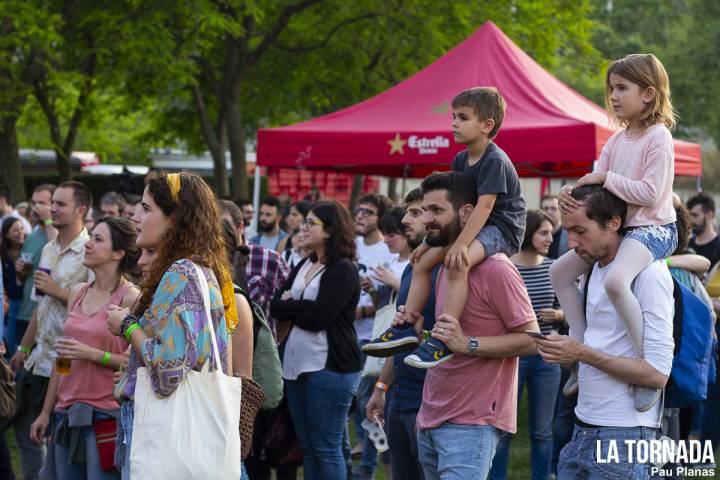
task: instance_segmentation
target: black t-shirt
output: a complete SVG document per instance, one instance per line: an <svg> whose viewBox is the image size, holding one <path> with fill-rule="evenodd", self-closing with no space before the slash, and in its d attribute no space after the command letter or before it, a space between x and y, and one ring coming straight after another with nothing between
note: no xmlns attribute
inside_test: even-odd
<svg viewBox="0 0 720 480"><path fill-rule="evenodd" d="M518 252L525 232L526 204L521 192L519 178L513 164L505 153L495 143L490 143L487 147L480 160L472 166L468 165L469 154L466 149L456 155L452 163L452 170L471 175L475 180L479 196L491 194L497 194L495 203L486 224L498 227L513 248Z"/></svg>
<svg viewBox="0 0 720 480"><path fill-rule="evenodd" d="M696 243L696 238L694 237L690 240L689 247L698 254L706 258L711 262L711 266L714 266L720 259L720 235L716 235L714 239L707 243L701 245Z"/></svg>

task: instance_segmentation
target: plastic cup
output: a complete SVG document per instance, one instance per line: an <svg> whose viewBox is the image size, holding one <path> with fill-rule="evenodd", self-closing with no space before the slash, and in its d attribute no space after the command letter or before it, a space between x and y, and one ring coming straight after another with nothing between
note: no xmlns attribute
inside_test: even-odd
<svg viewBox="0 0 720 480"><path fill-rule="evenodd" d="M66 376L70 374L71 370L71 364L72 360L68 358L64 358L57 355L55 363L56 371L59 375ZM56 339L73 339L73 337L67 336L60 336Z"/></svg>
<svg viewBox="0 0 720 480"><path fill-rule="evenodd" d="M47 268L42 267L38 267L36 270L45 272L46 273L49 275L51 275L51 270ZM46 293L36 287L35 290L37 296L44 296L45 294Z"/></svg>

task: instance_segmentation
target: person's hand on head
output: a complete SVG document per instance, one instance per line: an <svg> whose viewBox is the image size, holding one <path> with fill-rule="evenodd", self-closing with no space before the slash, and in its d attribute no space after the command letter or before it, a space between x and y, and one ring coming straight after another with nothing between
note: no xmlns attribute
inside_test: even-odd
<svg viewBox="0 0 720 480"><path fill-rule="evenodd" d="M576 184L574 188L579 188L586 185L602 185L606 182L607 176L607 172L593 172L583 176Z"/></svg>
<svg viewBox="0 0 720 480"><path fill-rule="evenodd" d="M569 185L566 185L562 187L558 196L558 204L561 214L565 215L571 213L577 209L580 205L580 203L572 197L573 186Z"/></svg>

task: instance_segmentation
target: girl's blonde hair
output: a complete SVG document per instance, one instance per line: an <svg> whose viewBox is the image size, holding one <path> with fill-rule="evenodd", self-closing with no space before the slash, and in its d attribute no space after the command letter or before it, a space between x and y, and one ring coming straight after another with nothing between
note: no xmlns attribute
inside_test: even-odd
<svg viewBox="0 0 720 480"><path fill-rule="evenodd" d="M606 73L606 86L605 103L607 111L611 118L617 121L610 98L611 94L610 75L615 74L639 86L644 90L650 87L654 89L656 93L654 98L646 107L639 119L639 126L642 131L655 124L661 123L670 129L674 129L676 122L676 114L671 104L669 78L667 73L661 62L653 54L632 54L612 63ZM627 126L627 122L619 121L620 125Z"/></svg>

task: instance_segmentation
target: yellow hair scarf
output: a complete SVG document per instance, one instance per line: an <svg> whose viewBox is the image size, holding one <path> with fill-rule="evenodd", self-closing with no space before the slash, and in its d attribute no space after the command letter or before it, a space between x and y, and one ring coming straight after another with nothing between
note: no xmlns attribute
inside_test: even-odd
<svg viewBox="0 0 720 480"><path fill-rule="evenodd" d="M180 174L178 173L167 174L166 178L170 191L172 197L175 202L178 202L179 193L181 184Z"/></svg>
<svg viewBox="0 0 720 480"><path fill-rule="evenodd" d="M220 278L217 279L221 285L221 292L225 313L226 326L229 333L233 333L239 320L235 300L232 278L229 271L225 267L220 267ZM167 174L166 178L172 198L176 203L178 202L181 183L181 178L179 173Z"/></svg>

